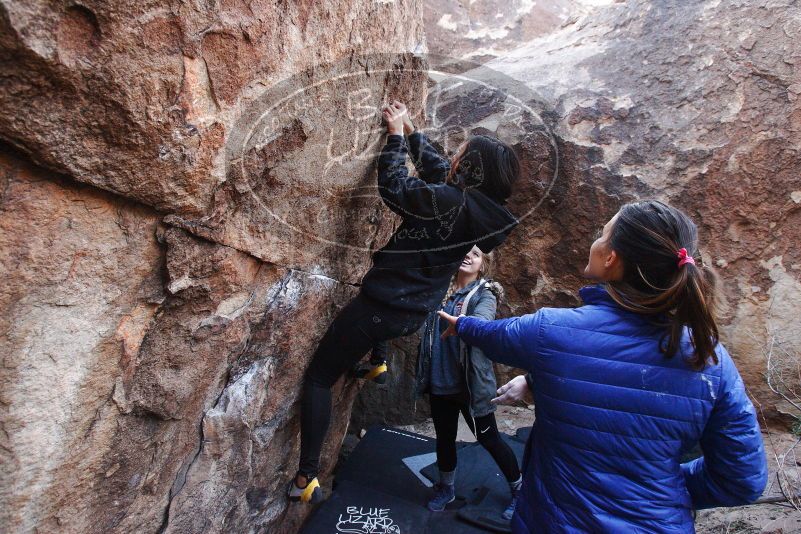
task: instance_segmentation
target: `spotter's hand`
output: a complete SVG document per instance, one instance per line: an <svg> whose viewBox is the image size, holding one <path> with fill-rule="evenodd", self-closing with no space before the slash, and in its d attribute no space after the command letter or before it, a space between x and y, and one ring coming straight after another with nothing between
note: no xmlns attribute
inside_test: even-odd
<svg viewBox="0 0 801 534"><path fill-rule="evenodd" d="M512 405L521 402L528 404L533 404L533 396L524 375L520 375L515 377L507 383L497 389L497 397L492 398L491 401L494 404L505 404Z"/></svg>
<svg viewBox="0 0 801 534"><path fill-rule="evenodd" d="M438 311L440 318L447 321L448 325L447 329L441 334L441 340L451 336L457 335L456 328L456 324L458 317L454 316L450 315L443 311ZM459 317L465 316L462 313Z"/></svg>

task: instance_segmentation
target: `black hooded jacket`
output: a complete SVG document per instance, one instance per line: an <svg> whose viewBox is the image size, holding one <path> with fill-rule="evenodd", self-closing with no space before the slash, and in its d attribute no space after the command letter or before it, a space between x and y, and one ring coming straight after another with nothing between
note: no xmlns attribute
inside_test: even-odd
<svg viewBox="0 0 801 534"><path fill-rule="evenodd" d="M378 161L378 189L385 203L403 218L402 223L384 247L373 255L373 266L362 280L362 293L393 308L426 313L438 308L446 292L452 276L456 273L467 252L476 244L486 254L502 243L519 221L504 207L474 187L465 189L444 182L451 167L448 159L440 155L422 133L414 132L406 139L400 135L389 135ZM410 176L406 164L406 156L409 151L420 177Z"/></svg>

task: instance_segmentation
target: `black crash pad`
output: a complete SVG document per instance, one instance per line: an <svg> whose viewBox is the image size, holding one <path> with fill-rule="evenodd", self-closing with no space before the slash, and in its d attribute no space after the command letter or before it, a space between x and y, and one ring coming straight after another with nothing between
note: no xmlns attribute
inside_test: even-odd
<svg viewBox="0 0 801 534"><path fill-rule="evenodd" d="M343 481L338 484L336 490L314 511L301 530L302 534L439 534L486 534L488 530L477 527L457 519L455 510L436 513L429 511L426 507L350 481Z"/></svg>
<svg viewBox="0 0 801 534"><path fill-rule="evenodd" d="M423 502L430 491L408 467L403 461L406 458L435 452L435 440L425 436L388 427L376 426L370 428L350 454L343 465L339 466L334 475L334 491L341 482L348 481L414 502Z"/></svg>
<svg viewBox="0 0 801 534"><path fill-rule="evenodd" d="M484 531L503 533L511 532L509 521L505 520L501 517L502 511L494 507L474 506L467 506L458 510L457 517L464 522L480 527Z"/></svg>
<svg viewBox="0 0 801 534"><path fill-rule="evenodd" d="M426 532L431 512L423 506L350 481L343 481L338 483L331 496L320 505L305 524L302 531L305 534L332 534L343 533L364 534L368 533L379 534L409 534Z"/></svg>
<svg viewBox="0 0 801 534"><path fill-rule="evenodd" d="M448 506L444 512L430 512L425 505L432 495L432 489L419 473L421 461L434 459L435 439L387 427L378 426L370 428L335 474L332 494L312 512L301 531L302 534L336 533L345 532L353 534L437 534L480 534L490 532L504 532L502 520L500 530L492 527L497 525L491 520L488 525L478 526L495 512L497 519L508 502L508 486L504 486L504 493L496 500L497 504L492 510L484 509L494 493L500 493L496 487L494 492L486 487L476 506L466 506L464 500L459 498ZM473 448L473 444L462 444L459 453L461 462L463 451ZM493 466L492 458L481 448Z"/></svg>

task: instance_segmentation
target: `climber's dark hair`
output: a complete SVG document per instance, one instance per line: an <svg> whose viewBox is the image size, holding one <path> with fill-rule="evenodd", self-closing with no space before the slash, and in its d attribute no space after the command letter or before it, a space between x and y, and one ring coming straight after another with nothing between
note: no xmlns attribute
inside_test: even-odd
<svg viewBox="0 0 801 534"><path fill-rule="evenodd" d="M679 349L684 328L688 326L694 353L688 362L695 370L703 369L708 360L719 363L715 351L719 336L715 318L717 299L717 280L714 272L703 263L698 251L697 227L688 216L679 210L659 201L645 201L625 205L620 209L611 232L609 247L621 258L623 266L622 280L607 282L609 295L625 309L666 319L667 332L662 342L662 351L671 358ZM680 267L677 252L683 247L696 263L687 263Z"/></svg>
<svg viewBox="0 0 801 534"><path fill-rule="evenodd" d="M500 203L505 203L512 193L512 186L519 176L520 172L520 162L515 152L510 146L495 138L484 135L475 135L470 137L462 154L456 160L452 166L447 181L465 189L474 188Z"/></svg>

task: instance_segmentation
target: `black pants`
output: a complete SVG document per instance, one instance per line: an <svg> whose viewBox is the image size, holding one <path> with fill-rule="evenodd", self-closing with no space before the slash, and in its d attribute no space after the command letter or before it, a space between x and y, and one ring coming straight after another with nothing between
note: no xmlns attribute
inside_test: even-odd
<svg viewBox="0 0 801 534"><path fill-rule="evenodd" d="M471 430L479 442L491 455L507 480L514 483L520 476L520 471L517 460L511 448L502 439L498 431L496 421L493 413L480 417L475 418L475 428L468 409L469 398L465 394L448 396L442 396L430 394L431 413L435 428L437 440L436 444L437 462L440 471L450 472L456 468L457 462L456 440L459 414L461 412Z"/></svg>
<svg viewBox="0 0 801 534"><path fill-rule="evenodd" d="M391 308L360 293L340 311L321 340L305 375L301 408L301 448L299 472L310 478L316 476L319 470L319 458L330 421L331 403L331 388L338 379L357 363L375 344L413 333L422 325L428 315L424 312L413 312Z"/></svg>

